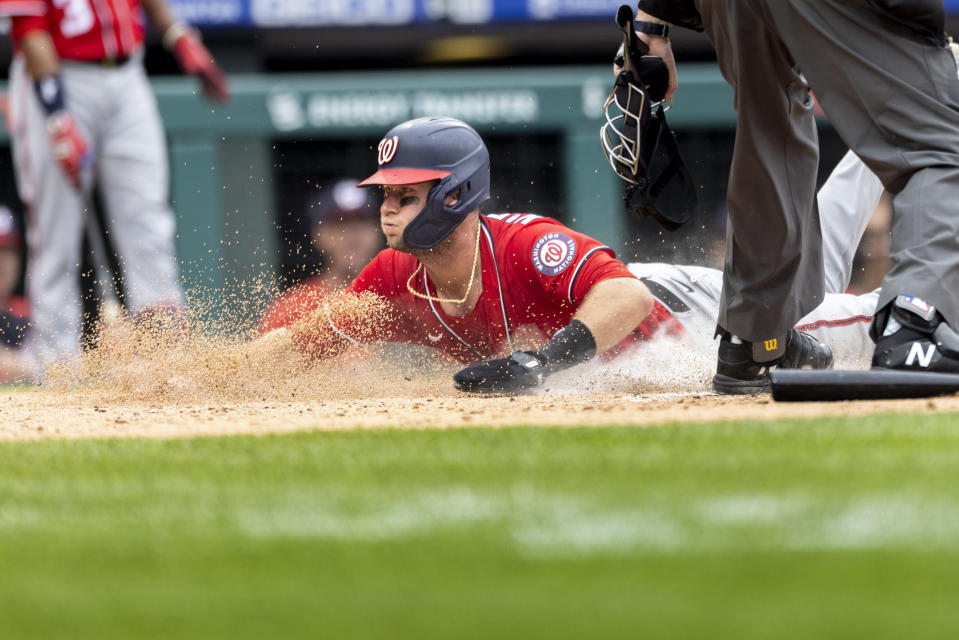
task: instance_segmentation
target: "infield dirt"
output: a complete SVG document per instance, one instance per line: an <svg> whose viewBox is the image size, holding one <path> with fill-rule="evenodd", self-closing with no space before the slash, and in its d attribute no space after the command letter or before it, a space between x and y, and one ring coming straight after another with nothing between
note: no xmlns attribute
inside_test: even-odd
<svg viewBox="0 0 959 640"><path fill-rule="evenodd" d="M922 413L959 410L959 397L913 400L791 404L774 402L767 396L728 397L702 392L631 394L594 393L576 394L547 392L525 396L465 396L452 389L448 376L431 380L404 380L379 387L371 385L368 397L281 398L273 394L259 398L209 401L123 397L107 389L30 389L0 394L0 440L124 437L172 438L206 435L279 433L314 429L495 427L530 426L568 426L649 425L737 420L763 420L833 416L862 416L882 412Z"/></svg>
<svg viewBox="0 0 959 640"><path fill-rule="evenodd" d="M922 412L959 411L959 396L923 400L792 404L775 403L769 396L725 397L708 392L716 353L713 342L655 340L607 362L598 359L551 377L537 393L518 397L465 395L453 389L451 375L462 365L435 360L429 350L387 345L344 354L310 365L285 335L262 339L184 334L175 328L155 326L144 332L119 323L103 334L99 346L77 361L49 371L45 386L0 391L0 440L52 438L133 437L165 438L248 433L274 433L313 429L495 427L523 425L589 426L594 425L652 425L664 423L866 415L881 412ZM841 368L860 368L864 361L836 363Z"/></svg>
<svg viewBox="0 0 959 640"><path fill-rule="evenodd" d="M275 433L317 429L394 428L441 428L471 426L505 427L523 425L596 426L622 424L644 426L667 423L749 419L760 420L828 416L862 416L880 412L920 412L959 411L959 398L953 397L926 400L783 404L761 396L735 397L696 394L633 396L603 394L579 395L546 395L515 397L465 397L444 393L421 396L314 400L195 403L153 403L146 401L108 401L99 394L80 390L68 391L37 390L5 393L0 398L0 440L52 438L145 437L166 438L206 435Z"/></svg>

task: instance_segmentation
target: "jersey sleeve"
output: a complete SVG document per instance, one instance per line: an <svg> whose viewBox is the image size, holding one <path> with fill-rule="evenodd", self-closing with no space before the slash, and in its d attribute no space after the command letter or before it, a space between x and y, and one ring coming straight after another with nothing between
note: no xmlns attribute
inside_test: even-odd
<svg viewBox="0 0 959 640"><path fill-rule="evenodd" d="M18 42L22 40L26 35L36 31L49 31L47 23L47 18L45 14L39 15L18 15L13 17L11 23L11 34L14 40Z"/></svg>
<svg viewBox="0 0 959 640"><path fill-rule="evenodd" d="M635 278L624 263L615 258L614 251L597 240L559 224L536 224L518 231L510 245L516 277L538 295L544 295L552 302L578 307L593 286L603 280L622 277Z"/></svg>
<svg viewBox="0 0 959 640"><path fill-rule="evenodd" d="M0 17L44 16L48 11L48 2L45 0L0 0Z"/></svg>

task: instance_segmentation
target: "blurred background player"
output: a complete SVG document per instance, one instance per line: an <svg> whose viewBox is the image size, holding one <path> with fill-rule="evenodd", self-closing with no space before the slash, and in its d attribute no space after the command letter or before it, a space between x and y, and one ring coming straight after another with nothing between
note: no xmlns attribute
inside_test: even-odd
<svg viewBox="0 0 959 640"><path fill-rule="evenodd" d="M264 313L259 325L260 334L290 325L315 311L324 297L346 288L384 245L379 226L379 213L370 190L357 188L357 179L343 179L319 191L319 195L311 198L304 210L304 219L311 244L320 255L322 264L320 272L289 289L272 302Z"/></svg>
<svg viewBox="0 0 959 640"><path fill-rule="evenodd" d="M81 297L78 282L82 237L91 223L90 203L95 187L102 203L106 229L102 230L116 254L125 301L134 318L182 308L184 301L174 254L174 217L168 205L168 165L166 143L154 96L142 64L144 35L143 12L176 57L183 71L199 76L206 97L223 103L230 97L226 79L194 31L173 16L164 0L48 0L38 1L0 0L0 10L11 16L15 53L10 75L10 112L14 157L20 195L27 207L28 295L33 307L33 326L26 346L37 367L78 354L81 323Z"/></svg>
<svg viewBox="0 0 959 640"><path fill-rule="evenodd" d="M21 348L29 326L29 303L22 294L23 239L20 224L11 210L4 205L0 205L0 384L7 384L21 378L27 371Z"/></svg>

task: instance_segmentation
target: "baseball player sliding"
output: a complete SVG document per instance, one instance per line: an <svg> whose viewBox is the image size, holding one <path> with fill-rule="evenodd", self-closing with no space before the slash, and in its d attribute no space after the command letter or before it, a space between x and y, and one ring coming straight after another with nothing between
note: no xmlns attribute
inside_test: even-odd
<svg viewBox="0 0 959 640"><path fill-rule="evenodd" d="M480 206L490 198L489 154L480 136L469 125L451 118L427 117L404 122L390 130L378 146L378 171L359 184L383 187L380 222L389 248L378 254L345 291L344 299L373 295L388 306L375 321L340 312L337 305L329 305L314 316L262 338L268 340L292 340L305 354L325 358L358 343L382 341L412 343L432 347L469 366L454 375L455 387L465 391L515 392L537 386L546 376L625 346L664 335L711 332L715 325L723 277L718 270L657 264L623 264L600 242L546 217L524 213L481 215ZM839 347L861 353L871 348L867 332L877 296L869 296L832 295L799 324L798 339L822 346L813 335L822 336ZM803 367L803 361L787 361L779 366ZM531 334L539 348L524 349Z"/></svg>
<svg viewBox="0 0 959 640"><path fill-rule="evenodd" d="M11 15L15 54L11 69L11 123L18 190L28 209L28 296L33 306L33 324L26 347L39 372L46 364L78 354L82 296L78 288L81 241L88 215L86 203L95 184L99 188L106 215L109 237L117 251L128 308L137 317L182 307L183 301L174 254L174 217L168 206L168 165L162 125L143 65L144 11L186 73L198 75L207 98L223 102L230 97L226 79L195 32L174 18L164 0L0 0L0 14Z"/></svg>

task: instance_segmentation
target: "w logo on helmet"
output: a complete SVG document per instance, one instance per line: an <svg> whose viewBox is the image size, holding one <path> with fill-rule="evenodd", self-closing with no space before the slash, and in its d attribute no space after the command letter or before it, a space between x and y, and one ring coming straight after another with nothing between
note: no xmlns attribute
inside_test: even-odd
<svg viewBox="0 0 959 640"><path fill-rule="evenodd" d="M378 146L378 164L383 165L389 163L393 158L398 147L398 136L394 136L391 138L381 140Z"/></svg>

